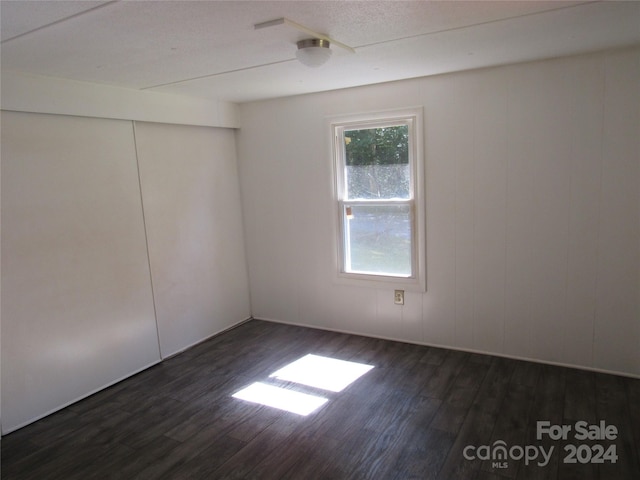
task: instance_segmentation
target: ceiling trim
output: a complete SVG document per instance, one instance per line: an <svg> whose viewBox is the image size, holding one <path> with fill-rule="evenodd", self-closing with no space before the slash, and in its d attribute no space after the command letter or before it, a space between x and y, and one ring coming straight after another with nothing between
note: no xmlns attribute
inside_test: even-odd
<svg viewBox="0 0 640 480"><path fill-rule="evenodd" d="M238 104L219 100L210 100L160 92L150 92L86 82L12 72L2 72L2 94L0 100L0 110L113 119L227 128L240 128Z"/></svg>

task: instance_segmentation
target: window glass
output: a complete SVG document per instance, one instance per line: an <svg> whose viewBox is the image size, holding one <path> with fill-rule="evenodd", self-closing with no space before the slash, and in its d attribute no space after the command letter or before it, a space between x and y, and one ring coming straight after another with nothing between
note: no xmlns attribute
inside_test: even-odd
<svg viewBox="0 0 640 480"><path fill-rule="evenodd" d="M410 195L409 138L408 125L401 125L381 128L373 128L344 131L345 162L346 170L346 199L352 199L408 199Z"/></svg>
<svg viewBox="0 0 640 480"><path fill-rule="evenodd" d="M406 204L397 205L357 205L345 207L345 225L347 240L346 264L344 269L348 272L410 277L412 272L411 258L412 242L410 210L410 206Z"/></svg>

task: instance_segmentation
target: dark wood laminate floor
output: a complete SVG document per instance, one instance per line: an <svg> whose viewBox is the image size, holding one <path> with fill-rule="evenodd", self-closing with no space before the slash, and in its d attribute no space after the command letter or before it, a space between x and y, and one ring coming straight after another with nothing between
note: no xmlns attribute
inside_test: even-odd
<svg viewBox="0 0 640 480"><path fill-rule="evenodd" d="M252 320L46 418L2 438L2 479L340 479L636 479L640 478L640 380L506 359ZM373 369L338 394L268 377L272 372L309 353L374 365ZM231 394L257 381L305 393L319 394L330 400L316 412L306 417L233 398ZM616 440L577 441L571 432L567 441L536 438L536 421L575 427L577 420L595 424L602 420L618 429ZM616 463L564 463L566 444L582 445L581 460L601 445L606 449L614 445L618 457ZM489 460L464 458L465 447L495 446L505 444L512 455L498 465ZM539 457L529 463L516 457L527 449L554 449L546 466L538 466Z"/></svg>

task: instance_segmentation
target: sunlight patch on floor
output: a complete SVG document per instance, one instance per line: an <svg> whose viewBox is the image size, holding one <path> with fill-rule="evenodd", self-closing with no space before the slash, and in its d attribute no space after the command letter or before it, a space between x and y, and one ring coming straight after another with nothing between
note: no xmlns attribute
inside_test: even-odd
<svg viewBox="0 0 640 480"><path fill-rule="evenodd" d="M370 365L331 358L312 354L308 354L278 370L268 377L331 392L340 392L375 367ZM232 395L235 398L276 408L305 416L315 411L330 400L323 397L300 392L290 388L284 388L261 382L256 382Z"/></svg>
<svg viewBox="0 0 640 480"><path fill-rule="evenodd" d="M279 379L334 392L340 392L374 367L370 365L309 354L291 363L269 376Z"/></svg>
<svg viewBox="0 0 640 480"><path fill-rule="evenodd" d="M270 385L259 382L256 382L234 394L233 397L254 403L265 405L305 416L311 413L326 403L328 399Z"/></svg>

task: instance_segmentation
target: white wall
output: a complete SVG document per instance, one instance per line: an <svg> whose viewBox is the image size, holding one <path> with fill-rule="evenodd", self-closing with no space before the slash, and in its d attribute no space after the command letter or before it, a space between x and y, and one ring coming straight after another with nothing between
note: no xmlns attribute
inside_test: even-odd
<svg viewBox="0 0 640 480"><path fill-rule="evenodd" d="M4 434L107 386L250 316L233 130L204 127L140 124L130 121L2 111L2 336L2 430Z"/></svg>
<svg viewBox="0 0 640 480"><path fill-rule="evenodd" d="M160 360L157 340L131 122L2 112L2 419L5 432Z"/></svg>
<svg viewBox="0 0 640 480"><path fill-rule="evenodd" d="M163 358L180 351L250 316L247 268L245 261L239 188L236 161L234 130L145 123L137 123L135 128L144 208L161 352Z"/></svg>
<svg viewBox="0 0 640 480"><path fill-rule="evenodd" d="M242 105L238 146L253 317L298 324L630 374L640 376L640 49L632 49L488 69ZM427 293L406 292L405 307L393 305L393 291L345 286L335 282L334 235L331 195L331 165L327 116L424 105L427 190Z"/></svg>

